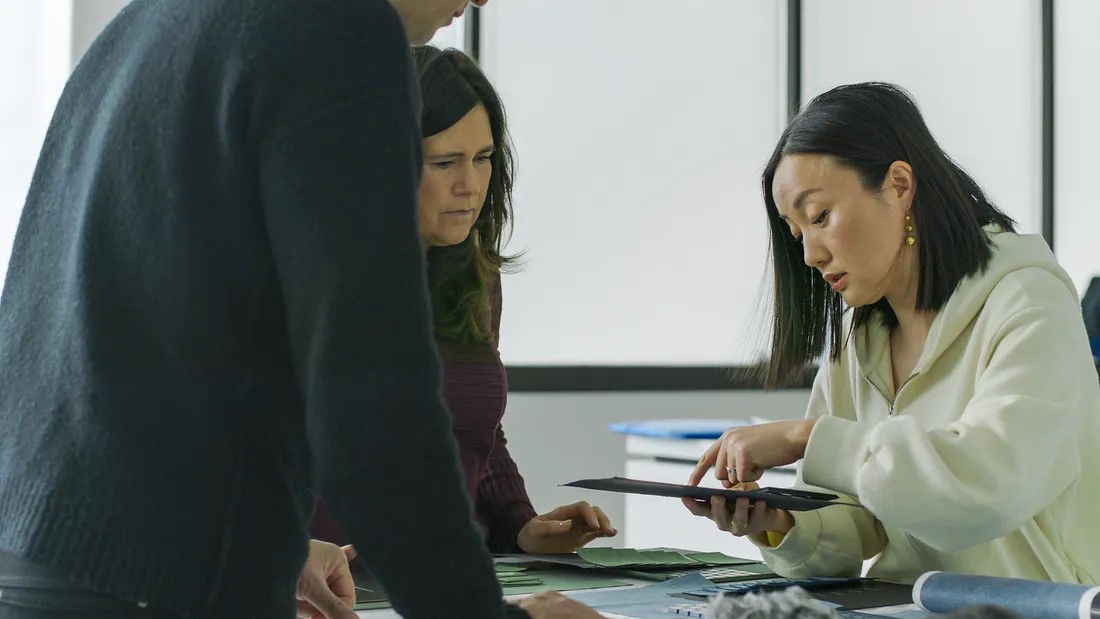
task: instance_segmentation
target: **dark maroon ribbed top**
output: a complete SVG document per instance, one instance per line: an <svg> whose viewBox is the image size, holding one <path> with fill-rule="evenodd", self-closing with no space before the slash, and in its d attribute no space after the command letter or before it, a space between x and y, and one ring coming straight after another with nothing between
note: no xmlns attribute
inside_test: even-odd
<svg viewBox="0 0 1100 619"><path fill-rule="evenodd" d="M507 378L495 341L480 347L460 346L440 342L439 349L443 364L443 396L453 416L453 425L468 493L474 503L475 515L491 551L499 553L517 551L516 538L519 531L536 513L529 500L522 477L508 451L501 423L507 400ZM348 544L347 537L323 502L319 500L310 533L312 537L339 544ZM492 289L492 333L499 333L502 300L499 279Z"/></svg>

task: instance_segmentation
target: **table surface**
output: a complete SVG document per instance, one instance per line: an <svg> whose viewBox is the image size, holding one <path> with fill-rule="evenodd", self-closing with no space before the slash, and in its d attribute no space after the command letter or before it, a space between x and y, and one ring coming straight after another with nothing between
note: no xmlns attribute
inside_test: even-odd
<svg viewBox="0 0 1100 619"><path fill-rule="evenodd" d="M398 619L402 617L391 608L363 611L356 613L361 619ZM871 614L879 614L888 617L896 613L906 613L919 610L915 605L910 604L901 606L885 607L878 609L867 609L859 611ZM616 576L617 579L630 583L628 587L607 588L599 591L609 591L617 589L627 589L655 584L653 581ZM527 597L526 595L507 596L507 599L515 600ZM612 614L604 614L611 619L619 616Z"/></svg>
<svg viewBox="0 0 1100 619"><path fill-rule="evenodd" d="M649 437L627 436L627 456L656 457L675 461L694 462L714 442L710 440L670 439ZM360 611L356 614L363 619L398 619L402 617L391 608L374 610ZM655 584L653 581L616 576L618 580L630 583L628 587L620 588L625 589ZM912 605L902 607L892 607L888 609L880 609L886 617L893 612L900 610L916 610ZM774 473L793 475L794 469L790 468L775 469ZM507 597L511 600L525 598L526 594ZM613 588L599 589L605 591L615 590ZM605 616L612 618L617 615L607 614ZM876 612L870 610L860 612Z"/></svg>

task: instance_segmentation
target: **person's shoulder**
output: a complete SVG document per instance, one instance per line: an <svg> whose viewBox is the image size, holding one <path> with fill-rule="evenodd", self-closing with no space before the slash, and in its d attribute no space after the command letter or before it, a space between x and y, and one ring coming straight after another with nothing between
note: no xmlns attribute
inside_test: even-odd
<svg viewBox="0 0 1100 619"><path fill-rule="evenodd" d="M994 313L1008 316L1031 308L1080 313L1079 300L1074 289L1067 282L1066 277L1044 266L1030 266L1015 270L1004 275L990 291L982 313Z"/></svg>
<svg viewBox="0 0 1100 619"><path fill-rule="evenodd" d="M316 27L339 29L351 26L361 29L383 32L395 30L404 33L397 11L388 0L312 0L305 2L298 0L244 0L241 13L247 16L247 23L259 26L293 25L297 27L280 33L291 38L296 33L307 33Z"/></svg>
<svg viewBox="0 0 1100 619"><path fill-rule="evenodd" d="M358 67L361 72L374 68L382 56L410 55L409 44L398 14L388 0L310 0L306 2L298 0L246 0L245 18L240 30L242 37L258 55L282 53L308 59L329 56L328 61L340 61L336 54L344 54L348 62L371 61ZM323 71L328 67L317 65L313 69ZM294 79L295 75L287 75L286 79Z"/></svg>
<svg viewBox="0 0 1100 619"><path fill-rule="evenodd" d="M235 98L249 106L250 126L259 151L263 151L326 115L341 113L359 122L407 123L410 129L418 117L415 76L409 44L397 14L387 0L239 0L256 7L239 27L239 51L243 54L242 71L239 81L247 95Z"/></svg>
<svg viewBox="0 0 1100 619"><path fill-rule="evenodd" d="M989 234L992 252L988 264L978 273L972 275L962 287L967 289L966 295L970 298L970 303L981 302L984 306L981 311L985 314L1002 312L1011 314L1030 308L1061 309L1080 313L1080 301L1073 281L1057 261L1047 242L1039 235L1005 232Z"/></svg>

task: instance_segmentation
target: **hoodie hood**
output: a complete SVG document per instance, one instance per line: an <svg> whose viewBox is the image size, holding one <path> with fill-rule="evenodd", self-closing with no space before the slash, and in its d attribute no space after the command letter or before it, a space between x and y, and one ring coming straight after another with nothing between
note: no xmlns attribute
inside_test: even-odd
<svg viewBox="0 0 1100 619"><path fill-rule="evenodd" d="M1073 294L1077 294L1075 285L1059 264L1044 239L1038 235L1004 232L999 226L991 225L984 228L992 244L990 261L985 269L963 279L933 321L923 352L914 369L914 373L921 373L934 363L956 340L981 311L992 291L1004 277L1021 269L1038 268L1048 271L1062 281ZM857 358L865 376L884 361L888 336L884 329L872 327L864 330L855 341Z"/></svg>

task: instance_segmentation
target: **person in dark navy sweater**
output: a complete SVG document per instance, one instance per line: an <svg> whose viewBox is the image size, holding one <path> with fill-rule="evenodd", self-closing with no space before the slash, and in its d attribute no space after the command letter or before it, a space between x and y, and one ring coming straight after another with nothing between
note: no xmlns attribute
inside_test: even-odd
<svg viewBox="0 0 1100 619"><path fill-rule="evenodd" d="M0 309L0 617L293 617L298 594L302 611L347 618L347 562L336 547L319 544L304 573L314 496L320 491L404 617L500 617L525 613L504 603L463 487L449 417L440 397L439 363L431 333L422 248L417 238L415 201L422 161L416 87L408 42L426 42L467 0L134 0L104 31L77 66L56 107L20 221ZM432 595L423 595L420 568L404 556L433 555Z"/></svg>

